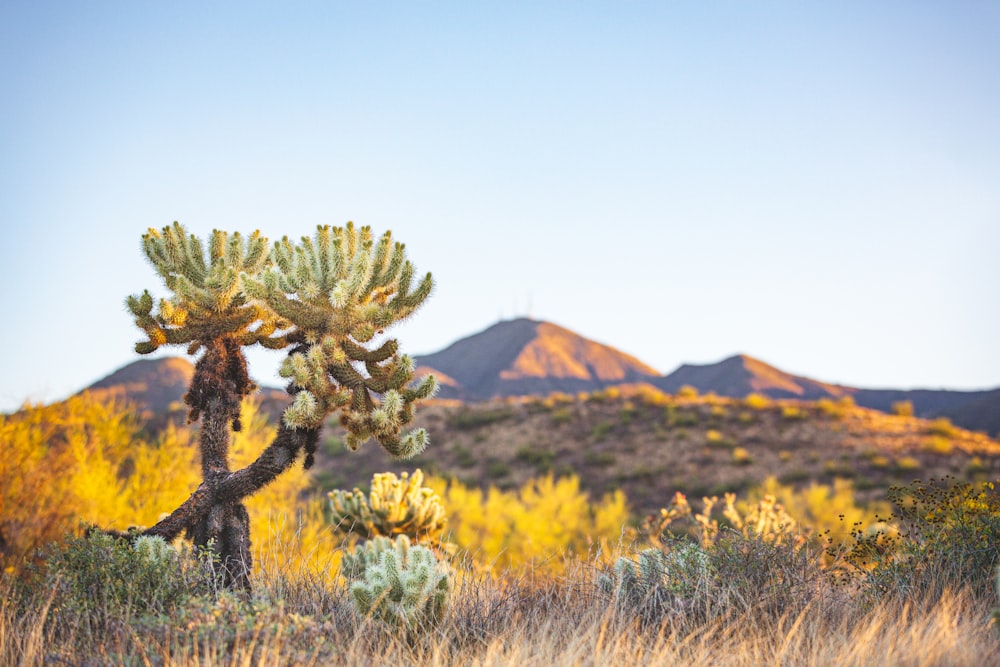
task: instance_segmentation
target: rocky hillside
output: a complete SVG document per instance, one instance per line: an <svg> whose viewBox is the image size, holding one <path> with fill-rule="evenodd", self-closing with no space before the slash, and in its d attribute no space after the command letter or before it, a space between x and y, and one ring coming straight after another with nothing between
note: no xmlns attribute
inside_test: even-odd
<svg viewBox="0 0 1000 667"><path fill-rule="evenodd" d="M697 396L674 397L641 386L632 390L609 389L586 395L557 395L542 399L510 399L474 404L437 400L418 409L417 422L429 430L432 443L422 456L407 462L395 462L371 442L357 452L347 452L337 428L327 429L317 461L317 485L323 490L366 485L374 472L411 470L417 467L482 487L514 488L543 473L579 475L585 488L595 495L622 488L637 512L653 512L679 490L694 497L748 489L772 475L784 483L800 487L842 479L850 480L860 498L883 498L888 485L950 474L961 479L995 479L1000 473L1000 442L953 426L947 421L888 415L853 405L850 399L809 401L729 398Z"/></svg>

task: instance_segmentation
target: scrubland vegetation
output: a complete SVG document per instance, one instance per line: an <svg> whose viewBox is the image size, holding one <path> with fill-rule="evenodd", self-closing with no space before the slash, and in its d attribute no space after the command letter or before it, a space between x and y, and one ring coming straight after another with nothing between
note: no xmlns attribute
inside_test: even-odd
<svg viewBox="0 0 1000 667"><path fill-rule="evenodd" d="M979 665L1000 663L994 578L1000 550L1000 496L988 480L997 444L938 421L928 425L902 414L876 430L873 414L848 404L726 400L684 388L675 397L644 388L455 408L436 415L456 436L442 458L466 475L376 474L368 488L331 490L331 466L310 470L326 458L342 469L351 465L347 452L374 438L385 453L421 466L430 428L409 430L415 405L434 393L434 378L414 379L414 361L376 334L413 312L433 289L430 273L414 286L414 268L388 232L376 242L368 227L322 228L299 244L215 231L206 245L178 224L144 235L144 251L172 295L155 305L148 290L126 301L146 339L135 346L141 355L174 344L200 355L185 399L190 424L147 434L129 406L85 395L0 416L0 594L0 665L418 664L423 665L819 664ZM257 345L283 351L291 404L274 424L258 412L242 347ZM957 459L968 476L896 485L879 495L870 479L862 498L854 468L910 474L950 468ZM654 498L659 510L633 517L628 490L642 490L643 508ZM600 498L585 491L578 471L603 482ZM707 478L713 486L701 495L676 483ZM650 467L684 460L697 471ZM802 458L814 465L803 474L792 467ZM823 441L810 425L824 419Z"/></svg>
<svg viewBox="0 0 1000 667"><path fill-rule="evenodd" d="M194 429L171 427L150 439L126 406L80 396L56 405L29 407L0 421L5 455L0 461L0 493L4 567L0 613L0 664L485 664L817 664L980 665L1000 662L1000 633L992 625L991 610L997 606L994 576L1000 557L1000 500L989 483L949 480L901 484L876 502L861 502L847 481L795 487L772 479L743 493L708 500L680 495L664 498L659 513L633 518L624 493L592 498L573 475L543 474L516 488L482 490L453 479L431 478L424 481L441 503L446 521L431 545L450 575L447 603L434 621L408 629L359 613L340 565L359 537L338 525L328 499L307 471L294 469L247 501L254 539L253 591L247 595L220 586L211 561L183 546L162 558L100 533L85 539L83 523L124 530L132 523L154 524L163 505L182 501L198 483ZM231 451L238 465L272 439L274 429L249 401Z"/></svg>

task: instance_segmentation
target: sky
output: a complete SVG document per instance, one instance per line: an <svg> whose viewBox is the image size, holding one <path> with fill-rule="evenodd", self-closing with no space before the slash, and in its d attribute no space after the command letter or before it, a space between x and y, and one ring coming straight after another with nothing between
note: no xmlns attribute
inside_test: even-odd
<svg viewBox="0 0 1000 667"><path fill-rule="evenodd" d="M127 294L165 291L140 249L143 232L179 221L201 237L216 229L297 238L351 220L402 240L418 270L434 273L436 290L421 311L392 332L413 355L432 352L501 320L524 315L550 321L633 355L663 372L744 352L795 374L861 387L974 389L1000 386L1000 4L984 2L505 2L85 3L0 0L0 306L0 410L61 399L138 358L132 346L142 338L123 305ZM280 352L251 351L251 372L260 383L276 385Z"/></svg>

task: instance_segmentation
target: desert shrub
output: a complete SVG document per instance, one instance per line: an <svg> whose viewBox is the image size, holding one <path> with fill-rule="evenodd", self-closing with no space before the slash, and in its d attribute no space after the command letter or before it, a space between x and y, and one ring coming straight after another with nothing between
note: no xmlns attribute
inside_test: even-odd
<svg viewBox="0 0 1000 667"><path fill-rule="evenodd" d="M948 437L939 435L931 435L922 442L921 447L923 451L941 455L949 455L954 449L954 445Z"/></svg>
<svg viewBox="0 0 1000 667"><path fill-rule="evenodd" d="M588 395L588 400L601 403L618 400L621 396L621 390L617 387L611 386L593 392Z"/></svg>
<svg viewBox="0 0 1000 667"><path fill-rule="evenodd" d="M45 550L43 564L29 569L25 576L30 588L52 591L52 607L48 621L53 624L57 632L97 638L135 618L169 613L188 602L193 596L211 594L220 582L214 575L213 563L207 556L197 557L189 549L177 550L158 537L140 537L133 542L96 531L84 537L70 537L64 543L51 545Z"/></svg>
<svg viewBox="0 0 1000 667"><path fill-rule="evenodd" d="M749 465L753 463L753 458L748 451L742 447L735 447L732 451L732 462L737 465Z"/></svg>
<svg viewBox="0 0 1000 667"><path fill-rule="evenodd" d="M772 497L785 508L790 517L811 536L822 536L832 543L840 545L850 541L852 526L871 522L875 517L888 515L892 509L887 502L875 502L868 504L859 504L854 494L855 485L848 479L835 479L831 485L814 483L803 489L797 489L787 484L801 480L782 478L781 482L770 476L759 486L748 491L745 503L750 504L759 502L768 497ZM738 502L736 507L746 510L746 505Z"/></svg>
<svg viewBox="0 0 1000 667"><path fill-rule="evenodd" d="M553 392L541 400L541 405L547 409L551 410L559 406L573 403L574 399L572 395L562 392Z"/></svg>
<svg viewBox="0 0 1000 667"><path fill-rule="evenodd" d="M486 467L487 476L491 479L501 479L507 477L511 471L510 465L504 461L495 459L487 460Z"/></svg>
<svg viewBox="0 0 1000 667"><path fill-rule="evenodd" d="M686 400L692 400L697 398L699 394L697 389L690 385L682 385L676 393L676 398Z"/></svg>
<svg viewBox="0 0 1000 667"><path fill-rule="evenodd" d="M713 545L720 531L720 513L724 526L729 527L747 537L753 537L776 543L789 542L797 544L804 543L806 535L781 503L773 495L764 495L754 502L738 503L735 493L726 493L720 506L718 496L702 498L703 509L700 513L694 511L684 494L676 492L669 506L660 510L659 514L647 518L640 527L639 534L656 546L662 546L664 540L687 537L706 547Z"/></svg>
<svg viewBox="0 0 1000 667"><path fill-rule="evenodd" d="M892 404L892 415L910 417L914 416L914 407L912 401L900 401Z"/></svg>
<svg viewBox="0 0 1000 667"><path fill-rule="evenodd" d="M751 393L744 398L743 402L746 407L755 410L763 410L769 408L773 403L771 399L759 393Z"/></svg>
<svg viewBox="0 0 1000 667"><path fill-rule="evenodd" d="M603 421L594 425L591 432L591 436L593 440L598 441L602 440L610 432L614 425L612 422Z"/></svg>
<svg viewBox="0 0 1000 667"><path fill-rule="evenodd" d="M823 415L832 419L842 419L845 414L845 407L829 398L821 398L816 401L817 410Z"/></svg>
<svg viewBox="0 0 1000 667"><path fill-rule="evenodd" d="M800 406L794 405L786 405L782 407L781 414L783 419L787 421L800 421L806 419L808 415Z"/></svg>
<svg viewBox="0 0 1000 667"><path fill-rule="evenodd" d="M491 409L479 407L467 407L455 413L451 418L451 425L458 430L476 430L514 417L514 412L509 406Z"/></svg>
<svg viewBox="0 0 1000 667"><path fill-rule="evenodd" d="M455 464L462 468L469 468L474 466L480 461L469 448L461 445L456 445L452 451L455 457Z"/></svg>
<svg viewBox="0 0 1000 667"><path fill-rule="evenodd" d="M705 434L706 444L710 447L724 449L731 449L737 445L732 439L725 437L720 431L713 429L708 429Z"/></svg>
<svg viewBox="0 0 1000 667"><path fill-rule="evenodd" d="M658 389L646 385L642 385L637 388L635 396L645 405L651 407L663 407L669 405L672 400L670 395Z"/></svg>
<svg viewBox="0 0 1000 667"><path fill-rule="evenodd" d="M969 475L984 472L988 469L980 457L972 457L966 465L966 470Z"/></svg>
<svg viewBox="0 0 1000 667"><path fill-rule="evenodd" d="M882 469L888 468L892 462L887 456L877 454L872 456L869 460L871 466L875 468Z"/></svg>
<svg viewBox="0 0 1000 667"><path fill-rule="evenodd" d="M940 417L930 422L927 429L929 434L933 436L941 436L947 438L952 438L958 436L958 431L949 419L945 417Z"/></svg>
<svg viewBox="0 0 1000 667"><path fill-rule="evenodd" d="M573 420L574 412L570 407L563 407L557 409L552 412L552 421L556 424L566 424Z"/></svg>
<svg viewBox="0 0 1000 667"><path fill-rule="evenodd" d="M910 595L915 593L938 598L946 591L966 588L978 595L988 594L996 568L1000 563L1000 498L993 483L969 483L947 478L941 480L915 481L907 485L890 487L888 496L896 511L882 524L873 529L854 531L855 543L845 560L861 578L868 592L878 596Z"/></svg>
<svg viewBox="0 0 1000 667"><path fill-rule="evenodd" d="M818 564L818 551L804 548L795 543L771 539L766 534L724 527L713 538L710 544L701 545L684 538L673 538L659 547L646 549L639 553L636 559L620 558L611 569L598 573L598 587L619 609L636 615L645 622L659 625L666 618L680 618L707 621L720 618L733 619L769 615L775 618L792 611L804 609L823 590L824 578Z"/></svg>
<svg viewBox="0 0 1000 667"><path fill-rule="evenodd" d="M647 621L659 622L666 618L682 616L702 620L721 618L745 618L747 614L780 616L792 610L805 608L823 588L825 580L820 565L823 552L774 496L766 495L755 501L737 502L735 494L727 494L721 506L717 497L704 498L701 512L694 511L683 494L677 493L669 506L644 522L638 534L654 546L640 552L637 559L622 558L598 576L599 588L619 606Z"/></svg>
<svg viewBox="0 0 1000 667"><path fill-rule="evenodd" d="M554 451L545 449L541 449L530 446L525 446L518 449L514 456L516 460L535 466L539 470L544 473L551 469L556 456Z"/></svg>
<svg viewBox="0 0 1000 667"><path fill-rule="evenodd" d="M901 456L895 460L895 469L899 472L910 472L922 469L922 464L919 459L909 456Z"/></svg>
<svg viewBox="0 0 1000 667"><path fill-rule="evenodd" d="M197 474L189 468L193 460L191 431L168 426L155 442L147 442L140 434L141 424L128 404L84 394L47 406L25 406L12 415L0 415L0 440L3 444L0 469L0 565L17 567L35 550L76 530L81 522L122 529L133 523L149 525L155 523L162 508L157 501L180 502L197 484Z"/></svg>
<svg viewBox="0 0 1000 667"><path fill-rule="evenodd" d="M486 568L501 572L531 565L538 571L561 573L565 567L565 556L585 557L593 547L606 551L620 539L623 527L629 517L624 494L617 490L593 502L580 488L579 479L573 475L555 479L551 474L530 481L517 490L502 491L492 487L486 492L455 481L432 480L429 484L441 497L446 507L449 528L446 537Z"/></svg>
<svg viewBox="0 0 1000 667"><path fill-rule="evenodd" d="M834 476L840 478L851 478L855 476L856 470L852 463L848 461L825 460L823 464L823 473L828 476Z"/></svg>
<svg viewBox="0 0 1000 667"><path fill-rule="evenodd" d="M679 410L676 414L672 424L673 425L679 428L684 428L697 426L699 424L700 420L698 413L693 410Z"/></svg>
<svg viewBox="0 0 1000 667"><path fill-rule="evenodd" d="M812 474L810 471L803 468L793 468L780 475L778 479L782 484L792 484L805 481L812 478Z"/></svg>
<svg viewBox="0 0 1000 667"><path fill-rule="evenodd" d="M601 451L595 452L587 452L584 457L584 464L590 466L610 466L616 462L616 457L613 452Z"/></svg>
<svg viewBox="0 0 1000 667"><path fill-rule="evenodd" d="M616 561L612 570L598 573L597 587L623 611L634 612L647 621L656 621L676 609L683 609L687 601L711 594L713 572L708 554L704 549L690 541L678 541L670 549L650 548L641 551L634 559L622 557Z"/></svg>

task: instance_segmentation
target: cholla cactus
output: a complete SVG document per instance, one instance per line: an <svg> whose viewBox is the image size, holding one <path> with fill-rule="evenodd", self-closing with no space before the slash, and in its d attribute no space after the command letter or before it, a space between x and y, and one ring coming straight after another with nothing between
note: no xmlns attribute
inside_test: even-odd
<svg viewBox="0 0 1000 667"><path fill-rule="evenodd" d="M432 489L422 486L423 472L417 468L411 477L405 472L398 478L391 472L374 475L368 497L356 488L351 492L336 490L329 493L333 524L338 531L345 534L356 534L365 539L371 539L377 536L393 537L397 535L405 535L416 542L434 540L442 534L446 520L445 510L438 495Z"/></svg>
<svg viewBox="0 0 1000 667"><path fill-rule="evenodd" d="M621 603L636 608L661 604L670 596L690 598L699 590L705 591L714 571L708 553L696 544L689 542L680 542L668 551L657 548L646 549L639 554L636 561L626 558L618 558L611 574L600 574L598 578L599 587L607 594L612 595Z"/></svg>
<svg viewBox="0 0 1000 667"><path fill-rule="evenodd" d="M412 420L413 401L432 395L437 387L432 375L413 387L413 359L398 353L398 343L392 338L371 349L364 346L386 327L409 316L429 295L433 284L429 273L413 288L413 266L405 257L405 245L393 242L389 231L375 245L369 227L356 228L350 222L344 227L320 227L313 239L306 237L296 246L286 238L275 245L272 255L275 266L258 276L244 276L249 294L272 310L293 323L305 344L291 353L280 369L281 376L291 379L297 391L293 405L285 412L284 421L291 428L316 428L330 412L341 410L341 423L348 431L346 443L352 450L373 436L393 455L402 458L416 455L427 445L426 431L419 429L401 437L401 428Z"/></svg>
<svg viewBox="0 0 1000 667"><path fill-rule="evenodd" d="M162 537L157 536L141 535L135 539L132 546L134 551L147 562L152 563L163 563L168 562L175 557L176 553L175 549L168 544Z"/></svg>
<svg viewBox="0 0 1000 667"><path fill-rule="evenodd" d="M160 301L154 313L152 297L148 291L128 297L126 302L138 325L148 335L148 340L136 344L136 352L148 354L165 344L189 344L188 353L193 355L210 340L231 337L244 346L260 343L266 347L281 348L288 343L282 336L274 336L275 331L287 327L288 322L258 304L248 301L242 291L242 276L257 274L269 264L268 240L255 232L245 239L240 234L214 230L206 254L201 241L177 222L158 231L152 228L143 237L143 251L173 296Z"/></svg>
<svg viewBox="0 0 1000 667"><path fill-rule="evenodd" d="M369 227L319 228L314 239L306 238L297 246L285 238L268 251L268 241L255 231L248 238L215 230L207 246L176 222L160 231L150 230L143 238L145 253L173 295L160 301L156 310L148 290L126 301L147 339L135 347L143 355L165 344L186 344L190 355L203 351L184 401L190 406L189 420L202 422L198 433L204 483L177 509L145 533L171 540L183 531L199 546L212 549L221 559L227 583L249 588L251 557L248 513L242 502L290 467L303 450L306 469L312 465L320 428L331 412L341 410L341 421L349 432L347 444L355 448L373 435L393 456L412 456L424 448L428 437L422 429L401 436L402 427L413 419L413 403L434 393L433 376L413 385L413 360L399 353L396 340L386 340L372 349L365 346L383 329L411 314L428 297L433 284L429 273L414 287L414 266L405 259L404 246L385 234L375 246ZM293 346L282 368L294 399L273 442L244 470L229 470L230 429L240 431L240 400L253 391L242 347L257 344L274 349Z"/></svg>
<svg viewBox="0 0 1000 667"><path fill-rule="evenodd" d="M440 621L448 605L450 582L447 568L439 563L431 550L419 545L411 545L409 538L400 534L394 540L384 537L376 537L342 558L342 573L350 583L350 592L357 612L362 616L377 618L389 625L413 630Z"/></svg>

